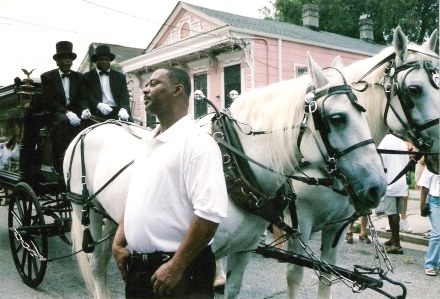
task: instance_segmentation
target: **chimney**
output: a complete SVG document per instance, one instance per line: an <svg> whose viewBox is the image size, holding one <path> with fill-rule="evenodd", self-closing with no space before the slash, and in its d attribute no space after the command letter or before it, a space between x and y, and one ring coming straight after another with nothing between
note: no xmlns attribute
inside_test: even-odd
<svg viewBox="0 0 440 299"><path fill-rule="evenodd" d="M367 14L362 14L359 19L359 23L360 39L369 42L374 42L373 29L373 22L369 15Z"/></svg>
<svg viewBox="0 0 440 299"><path fill-rule="evenodd" d="M303 26L307 27L313 30L319 30L319 9L317 5L315 4L309 3L303 5L302 12Z"/></svg>

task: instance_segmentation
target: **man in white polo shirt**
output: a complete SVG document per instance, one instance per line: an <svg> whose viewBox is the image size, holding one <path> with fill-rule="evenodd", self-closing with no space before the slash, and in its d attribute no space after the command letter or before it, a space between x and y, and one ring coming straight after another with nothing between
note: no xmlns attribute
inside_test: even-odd
<svg viewBox="0 0 440 299"><path fill-rule="evenodd" d="M160 124L155 130L151 139L143 140L143 145L135 160L132 180L130 184L124 216L119 225L113 244L113 254L126 284L126 298L190 298L194 295L198 298L214 298L213 285L215 270L215 261L210 244L220 221L227 216L227 194L220 151L214 140L188 117L189 98L191 91L190 79L186 72L177 68L167 68L154 71L144 91L146 110L158 116Z"/></svg>

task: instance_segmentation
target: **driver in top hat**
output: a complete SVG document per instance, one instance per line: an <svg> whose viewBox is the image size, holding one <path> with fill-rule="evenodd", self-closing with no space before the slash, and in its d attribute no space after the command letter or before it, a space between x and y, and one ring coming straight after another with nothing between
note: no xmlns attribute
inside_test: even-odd
<svg viewBox="0 0 440 299"><path fill-rule="evenodd" d="M76 135L90 123L86 121L90 116L84 91L84 82L81 74L71 70L72 64L77 56L73 51L73 44L68 41L61 41L56 44L56 54L52 56L59 68L41 74L42 98L52 116L54 122L54 126L52 132L52 152L55 171L62 175L62 165L64 153L70 143Z"/></svg>
<svg viewBox="0 0 440 299"><path fill-rule="evenodd" d="M96 49L95 54L90 58L96 65L96 69L90 71L84 74L85 81L88 93L88 103L91 110L91 114L103 119L120 119L126 121L133 121L133 120L130 114L130 104L126 78L124 74L114 70L110 69L110 63L115 59L115 55L110 51L110 47L106 45L99 45Z"/></svg>

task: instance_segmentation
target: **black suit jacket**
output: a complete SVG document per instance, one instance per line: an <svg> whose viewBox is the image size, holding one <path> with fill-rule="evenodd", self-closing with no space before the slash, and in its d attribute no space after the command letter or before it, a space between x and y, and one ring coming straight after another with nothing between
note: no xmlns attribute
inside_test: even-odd
<svg viewBox="0 0 440 299"><path fill-rule="evenodd" d="M84 92L84 82L81 74L77 72L71 71L69 92L70 94L70 102L68 106L66 104L66 98L58 68L41 74L42 98L49 111L53 113L58 113L65 114L68 110L76 113L78 117L81 117L82 110L86 109L88 107Z"/></svg>
<svg viewBox="0 0 440 299"><path fill-rule="evenodd" d="M109 81L111 92L117 106L116 109L125 108L130 116L131 116L130 104L128 91L127 86L126 78L124 74L114 70L110 70ZM92 70L84 74L86 89L88 96L88 104L91 109L91 113L95 115L102 116L97 108L97 105L102 102L102 94L103 94L99 76L96 70Z"/></svg>

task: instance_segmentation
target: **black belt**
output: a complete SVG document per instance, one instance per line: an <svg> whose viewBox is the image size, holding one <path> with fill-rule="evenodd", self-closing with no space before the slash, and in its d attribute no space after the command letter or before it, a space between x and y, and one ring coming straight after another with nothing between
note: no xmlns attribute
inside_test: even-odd
<svg viewBox="0 0 440 299"><path fill-rule="evenodd" d="M143 253L134 251L130 256L129 261L129 271L142 271L150 269L156 268L170 260L173 256L175 252L163 252Z"/></svg>

